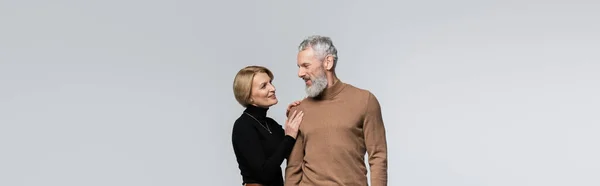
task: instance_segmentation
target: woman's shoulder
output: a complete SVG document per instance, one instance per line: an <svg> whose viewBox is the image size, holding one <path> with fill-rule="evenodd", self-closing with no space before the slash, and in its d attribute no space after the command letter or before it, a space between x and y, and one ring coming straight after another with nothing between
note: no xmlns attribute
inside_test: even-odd
<svg viewBox="0 0 600 186"><path fill-rule="evenodd" d="M248 121L249 123L250 121L248 117L242 114L235 120L233 126L233 130L240 129L246 129L252 125L248 125Z"/></svg>
<svg viewBox="0 0 600 186"><path fill-rule="evenodd" d="M258 134L252 123L248 123L251 121L243 115L240 116L240 117L236 119L233 125L231 134L232 134L233 139L234 138L242 139L249 136L251 136Z"/></svg>

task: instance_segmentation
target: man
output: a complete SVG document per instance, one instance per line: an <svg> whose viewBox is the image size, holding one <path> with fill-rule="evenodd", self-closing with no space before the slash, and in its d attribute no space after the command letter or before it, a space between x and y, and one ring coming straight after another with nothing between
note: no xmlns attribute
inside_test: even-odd
<svg viewBox="0 0 600 186"><path fill-rule="evenodd" d="M293 113L294 110L302 110L305 114L303 118L303 123L300 127L296 142L287 162L285 186L322 186L327 185L368 186L367 171L364 158L367 152L371 175L371 186L387 186L387 146L384 126L379 103L375 96L370 92L342 82L336 75L335 68L338 60L337 51L330 38L323 36L311 36L301 42L297 58L298 76L305 81L307 97L299 105L292 108L288 113Z"/></svg>

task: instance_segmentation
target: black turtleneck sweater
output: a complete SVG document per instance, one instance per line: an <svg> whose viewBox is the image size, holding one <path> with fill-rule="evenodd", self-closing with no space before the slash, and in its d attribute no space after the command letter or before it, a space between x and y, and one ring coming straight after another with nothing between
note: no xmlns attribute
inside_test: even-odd
<svg viewBox="0 0 600 186"><path fill-rule="evenodd" d="M232 144L243 180L242 184L249 183L258 183L270 186L283 186L283 179L281 165L284 159L288 157L295 143L295 139L288 135L285 135L283 128L274 120L266 116L268 108L262 108L249 105L234 123L232 134ZM271 134L267 129L271 130Z"/></svg>

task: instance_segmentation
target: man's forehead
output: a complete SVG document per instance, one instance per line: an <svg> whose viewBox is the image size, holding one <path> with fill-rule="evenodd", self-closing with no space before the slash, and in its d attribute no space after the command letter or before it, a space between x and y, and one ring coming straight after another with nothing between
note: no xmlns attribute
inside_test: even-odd
<svg viewBox="0 0 600 186"><path fill-rule="evenodd" d="M309 64L313 62L313 60L310 60L313 58L303 57L299 57L297 61L297 64L300 65L305 64Z"/></svg>
<svg viewBox="0 0 600 186"><path fill-rule="evenodd" d="M310 62L309 60L313 59L314 58L315 58L314 52L308 50L304 50L299 52L297 57L299 61L301 60L305 60L306 62Z"/></svg>

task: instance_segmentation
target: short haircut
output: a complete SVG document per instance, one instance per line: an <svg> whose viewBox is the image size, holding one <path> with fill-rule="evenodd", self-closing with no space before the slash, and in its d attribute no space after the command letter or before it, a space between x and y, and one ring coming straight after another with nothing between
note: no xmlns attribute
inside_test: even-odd
<svg viewBox="0 0 600 186"><path fill-rule="evenodd" d="M326 36L316 35L312 35L303 40L300 44L298 48L299 52L300 51L306 50L310 48L316 53L316 57L321 61L328 55L332 55L334 59L333 60L333 68L337 67L338 57L337 50L333 43L331 38Z"/></svg>
<svg viewBox="0 0 600 186"><path fill-rule="evenodd" d="M272 80L274 77L271 71L265 67L259 66L248 66L241 69L236 75L234 79L233 86L233 90L235 98L240 105L246 107L250 105L250 98L252 87L254 76L259 73L266 73Z"/></svg>

